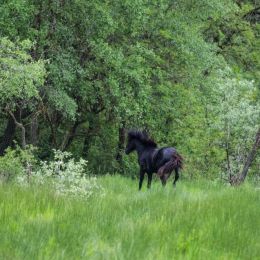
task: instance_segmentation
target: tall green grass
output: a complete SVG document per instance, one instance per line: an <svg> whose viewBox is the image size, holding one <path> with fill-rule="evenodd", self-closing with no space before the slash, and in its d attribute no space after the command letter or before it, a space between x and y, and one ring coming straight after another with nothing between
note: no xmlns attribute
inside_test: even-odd
<svg viewBox="0 0 260 260"><path fill-rule="evenodd" d="M206 182L179 182L175 190L169 182L164 190L159 183L154 183L149 191L144 187L141 192L137 192L137 181L117 176L108 176L98 179L106 191L102 196L98 195L85 200L73 198L58 197L50 190L46 188L23 188L11 185L0 186L0 259L260 259L260 190L248 185L237 188L225 187L218 184L214 185Z"/></svg>

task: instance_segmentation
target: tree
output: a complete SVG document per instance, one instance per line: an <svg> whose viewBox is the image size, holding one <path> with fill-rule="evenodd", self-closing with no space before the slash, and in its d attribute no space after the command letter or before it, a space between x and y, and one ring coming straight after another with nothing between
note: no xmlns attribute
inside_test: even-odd
<svg viewBox="0 0 260 260"><path fill-rule="evenodd" d="M248 171L256 156L258 150L260 146L260 128L259 128L256 134L255 141L251 150L248 155L244 165L243 169L241 173L238 177L232 179L232 180L231 184L236 185L241 184L245 179L247 175Z"/></svg>
<svg viewBox="0 0 260 260"><path fill-rule="evenodd" d="M8 123L2 140L0 154L3 154L4 151L11 142L14 134L15 126L21 129L22 148L25 148L26 142L25 127L23 123L24 114L30 114L37 106L39 97L39 87L43 85L46 72L44 66L44 62L41 60L37 61L33 61L31 56L27 53L32 47L31 41L23 41L15 43L12 42L6 38L0 38L0 79L1 77L0 86L0 105L2 109L1 114L8 118Z"/></svg>
<svg viewBox="0 0 260 260"><path fill-rule="evenodd" d="M219 133L219 135L215 142L219 147L225 151L225 166L224 171L227 175L230 182L233 180L234 176L236 176L244 162L247 155L248 148L251 146L252 140L256 130L258 128L260 120L260 106L257 100L257 89L254 82L243 79L239 79L232 71L229 67L227 69L218 73L218 78L217 83L212 91L211 100L212 104L209 109L213 119L211 123L211 128L215 128Z"/></svg>

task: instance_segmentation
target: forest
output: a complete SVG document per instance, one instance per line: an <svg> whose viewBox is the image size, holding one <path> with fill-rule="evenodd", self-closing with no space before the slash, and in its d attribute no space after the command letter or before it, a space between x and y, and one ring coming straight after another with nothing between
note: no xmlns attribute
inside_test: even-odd
<svg viewBox="0 0 260 260"><path fill-rule="evenodd" d="M0 0L0 199L0 207L5 213L0 214L0 232L8 234L7 238L0 238L0 257L6 259L75 259L88 257L98 259L167 259L173 257L224 259L256 259L260 249L257 231L253 226L260 224L255 217L260 214L255 203L259 201L260 161L260 3L255 0L152 0ZM157 181L151 190L138 193L137 179L139 170L136 155L125 156L127 134L130 129L145 130L161 146L175 147L184 159L184 166L176 190L169 184L164 191ZM160 215L152 215L161 207L166 217L171 215L168 208L175 205L182 214L186 209L185 200L188 206L188 216L193 217L192 209L198 211L198 218L206 220L209 215L213 218L208 227L209 233L204 229L199 233L202 223L197 219L192 222L194 226L183 216L175 216L178 225L177 251L171 252L168 239L174 224L168 219L162 220ZM84 224L75 231L85 230L85 240L80 236L75 237L75 247L67 248L65 241L72 241L74 231L67 229L69 216L82 207L89 218L87 223L93 227L90 231ZM222 216L231 217L229 238L214 229L214 224L225 227L226 220ZM124 237L116 228L117 223L133 228ZM212 245L204 240L213 242L217 233L219 250L211 251ZM156 244L156 235L166 234L165 244ZM29 238L35 236L35 242L31 248L21 242ZM251 248L246 251L242 237L252 240ZM250 217L245 217L236 207L241 203ZM103 216L108 215L107 223L90 222ZM64 226L67 233L61 238L55 230ZM119 210L115 217L108 207L109 203ZM65 195L57 198L64 207L64 211L59 207L55 193ZM21 217L17 223L15 208L20 208ZM93 242L82 247L78 247L83 240ZM215 203L208 211L206 207L212 199ZM143 219L139 221L138 215L146 214L147 222ZM246 219L244 227L239 231L237 226ZM43 237L36 237L42 227L44 231ZM84 216L76 215L70 221L79 220ZM238 238L237 244L225 239ZM120 223L120 214L124 216L125 223ZM158 194L163 198L164 204L160 204ZM82 202L83 197L89 202L88 206ZM18 204L20 193L22 197L22 204ZM227 211L223 211L221 205L226 205ZM27 220L35 224L26 226ZM193 244L198 240L201 246ZM19 235L13 236L15 229ZM190 235L188 226L193 230ZM145 235L140 233L140 226ZM155 198L151 203L149 197Z"/></svg>
<svg viewBox="0 0 260 260"><path fill-rule="evenodd" d="M14 147L14 142L21 147L32 145L38 148L35 153L40 160L51 159L53 149L71 152L75 158L88 160L88 168L96 174L117 173L130 175L135 166L132 159L123 156L127 129L146 129L159 144L175 146L181 151L185 159L185 171L189 177L223 178L228 179L240 173L256 140L260 122L260 38L260 9L254 0L250 1L203 0L195 1L149 1L135 0L113 1L25 0L3 0L0 9L0 35L1 39L0 60L0 106L0 154L3 155L7 147ZM259 176L260 163L259 156L252 162L251 175Z"/></svg>

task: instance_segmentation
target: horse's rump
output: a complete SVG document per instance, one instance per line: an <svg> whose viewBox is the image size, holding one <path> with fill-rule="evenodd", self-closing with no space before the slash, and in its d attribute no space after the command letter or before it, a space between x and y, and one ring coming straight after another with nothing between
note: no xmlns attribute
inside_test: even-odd
<svg viewBox="0 0 260 260"><path fill-rule="evenodd" d="M163 176L164 174L168 174L172 172L175 168L179 168L182 169L183 167L183 159L181 155L176 152L174 152L171 159L162 166L159 168L158 173L159 177Z"/></svg>

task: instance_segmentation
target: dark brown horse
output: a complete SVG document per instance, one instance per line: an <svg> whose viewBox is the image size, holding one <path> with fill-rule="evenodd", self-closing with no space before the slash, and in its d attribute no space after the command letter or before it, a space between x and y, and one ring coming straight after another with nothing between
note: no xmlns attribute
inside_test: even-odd
<svg viewBox="0 0 260 260"><path fill-rule="evenodd" d="M148 188L151 188L152 174L157 173L161 180L163 186L165 186L167 180L171 174L172 171L175 170L175 178L173 183L174 187L179 177L179 169L182 169L183 162L183 158L177 152L175 148L171 147L167 147L157 148L157 144L149 137L147 133L143 131L132 130L128 132L128 142L125 151L126 154L128 154L135 150L137 151L138 157L138 161L140 168L139 190L141 189L145 173L149 174L148 175Z"/></svg>

